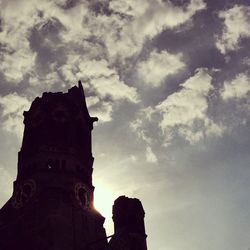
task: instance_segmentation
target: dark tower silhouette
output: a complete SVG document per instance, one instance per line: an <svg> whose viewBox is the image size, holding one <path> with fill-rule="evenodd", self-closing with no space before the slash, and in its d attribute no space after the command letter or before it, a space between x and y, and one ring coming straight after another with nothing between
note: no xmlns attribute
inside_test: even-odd
<svg viewBox="0 0 250 250"><path fill-rule="evenodd" d="M113 213L114 229L115 233L109 243L110 250L118 250L122 249L133 250L147 250L146 239L147 235L145 233L144 219L145 213L141 203L138 199L134 198L130 198L123 196L121 196L115 200L113 207Z"/></svg>
<svg viewBox="0 0 250 250"><path fill-rule="evenodd" d="M79 86L69 89L67 93L43 93L42 97L37 97L31 105L30 110L24 113L24 134L21 149L18 155L18 169L16 181L14 181L12 196L0 210L0 250L105 250L109 249L116 250L147 250L144 223L144 212L141 203L138 199L132 199L122 196L117 199L113 207L113 217L115 225L115 233L108 245L106 234L103 225L105 218L93 207L94 188L92 181L93 161L91 141L91 134L94 122L98 119L89 115L85 100L84 91L80 81Z"/></svg>
<svg viewBox="0 0 250 250"><path fill-rule="evenodd" d="M91 150L91 132L93 128L93 123L97 118L90 117L86 106L83 88L79 81L79 86L71 88L67 93L44 93L41 98L36 98L32 104L29 111L24 113L24 122L25 126L22 146L18 156L18 171L12 197L0 211L0 250L18 250L22 249L29 250L99 250L103 249L107 246L106 234L103 227L104 219L93 207L93 196L94 188L92 184L92 167L94 159Z"/></svg>

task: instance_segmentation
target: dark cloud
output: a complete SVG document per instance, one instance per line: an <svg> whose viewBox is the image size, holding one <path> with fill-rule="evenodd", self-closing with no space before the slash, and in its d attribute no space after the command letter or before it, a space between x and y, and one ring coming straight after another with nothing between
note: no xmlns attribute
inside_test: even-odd
<svg viewBox="0 0 250 250"><path fill-rule="evenodd" d="M155 43L156 46L161 49L166 49L169 51L174 53L181 52L184 54L184 60L187 64L188 70L191 72L197 68L201 67L214 68L222 68L225 64L225 59L223 55L221 55L215 45L216 39L215 39L217 32L221 32L222 26L221 22L217 16L217 13L212 13L209 9L197 14L196 14L191 25L192 25L192 28L184 27L179 27L172 30L168 29L163 32L156 38Z"/></svg>
<svg viewBox="0 0 250 250"><path fill-rule="evenodd" d="M218 10L222 10L231 8L232 7L237 4L240 5L244 5L248 6L249 5L249 1L247 0L225 0L221 1L211 0L205 0L205 1L207 4L208 8L215 12Z"/></svg>
<svg viewBox="0 0 250 250"><path fill-rule="evenodd" d="M187 7L188 5L189 3L190 5L190 0L170 0L170 2L174 4L176 6Z"/></svg>
<svg viewBox="0 0 250 250"><path fill-rule="evenodd" d="M4 31L3 30L3 21L1 17L0 18L0 32Z"/></svg>
<svg viewBox="0 0 250 250"><path fill-rule="evenodd" d="M60 33L66 29L60 22L57 18L53 17L53 18L48 19L39 23L35 26L31 32L30 39L29 38L31 49L37 53L36 60L37 65L39 68L38 72L45 73L44 71L46 66L48 67L50 65L47 63L54 63L52 62L61 63L59 62L66 59L62 59L65 53L65 49L61 47L61 42Z"/></svg>
<svg viewBox="0 0 250 250"><path fill-rule="evenodd" d="M66 10L74 7L81 1L77 0L70 0L60 1L60 0L56 2L57 5L62 8Z"/></svg>
<svg viewBox="0 0 250 250"><path fill-rule="evenodd" d="M109 1L90 1L90 7L89 7L91 11L92 11L97 15L104 15L109 16L113 14L113 12L110 8L109 5Z"/></svg>

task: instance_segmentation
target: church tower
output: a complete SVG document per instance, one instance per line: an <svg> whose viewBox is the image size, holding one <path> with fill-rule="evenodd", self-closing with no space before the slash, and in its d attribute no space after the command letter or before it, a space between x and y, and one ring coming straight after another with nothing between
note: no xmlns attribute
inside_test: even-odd
<svg viewBox="0 0 250 250"><path fill-rule="evenodd" d="M107 245L106 234L103 227L104 219L93 207L94 187L92 183L93 159L91 148L91 133L96 117L90 117L86 106L84 92L80 81L79 86L75 86L66 93L45 93L33 101L29 111L24 112L24 122L25 126L22 145L18 157L18 173L13 189L13 195L0 211L0 250L6 250L104 250Z"/></svg>

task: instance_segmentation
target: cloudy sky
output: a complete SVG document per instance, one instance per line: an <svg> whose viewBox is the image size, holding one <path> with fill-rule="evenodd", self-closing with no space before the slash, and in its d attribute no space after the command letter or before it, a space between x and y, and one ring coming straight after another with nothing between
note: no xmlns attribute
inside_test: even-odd
<svg viewBox="0 0 250 250"><path fill-rule="evenodd" d="M16 177L17 157L23 132L22 111L28 109L33 99L46 91L66 91L81 79L84 86L91 115L100 117L93 131L94 181L96 188L96 205L106 218L107 234L112 234L111 208L113 200L120 194L140 198L145 208L148 250L248 250L250 246L250 139L250 4L248 0L98 0L94 1L72 0L0 0L0 184L0 207L12 194L12 183Z"/></svg>

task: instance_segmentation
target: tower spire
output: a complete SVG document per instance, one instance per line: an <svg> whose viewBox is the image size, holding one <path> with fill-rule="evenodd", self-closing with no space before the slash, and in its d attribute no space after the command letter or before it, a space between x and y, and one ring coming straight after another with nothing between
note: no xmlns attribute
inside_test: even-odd
<svg viewBox="0 0 250 250"><path fill-rule="evenodd" d="M86 101L85 93L84 90L81 80L79 80L78 83L78 88L80 92L80 97L82 102L83 101L84 112L85 112L90 119L90 120L92 124L91 126L93 127L93 123L99 120L98 119L97 117L90 117L87 106Z"/></svg>

